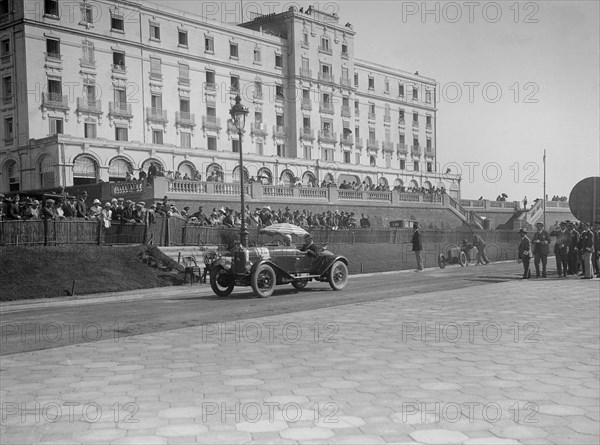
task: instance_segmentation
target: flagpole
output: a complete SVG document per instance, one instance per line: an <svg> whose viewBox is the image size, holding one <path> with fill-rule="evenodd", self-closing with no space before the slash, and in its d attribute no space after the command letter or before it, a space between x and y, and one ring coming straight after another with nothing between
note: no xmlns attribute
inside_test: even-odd
<svg viewBox="0 0 600 445"><path fill-rule="evenodd" d="M544 149L543 164L543 177L544 175L543 182L543 219L544 227L546 227L546 149Z"/></svg>

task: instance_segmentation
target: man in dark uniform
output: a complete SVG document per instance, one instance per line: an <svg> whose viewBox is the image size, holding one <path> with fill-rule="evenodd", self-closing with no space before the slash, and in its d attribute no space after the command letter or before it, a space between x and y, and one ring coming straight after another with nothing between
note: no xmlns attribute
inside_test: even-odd
<svg viewBox="0 0 600 445"><path fill-rule="evenodd" d="M422 256L421 252L422 250L422 244L421 235L419 231L419 227L418 222L414 222L413 227L414 230L412 240L411 239L412 245L412 250L415 254L417 263L417 271L424 271Z"/></svg>
<svg viewBox="0 0 600 445"><path fill-rule="evenodd" d="M579 241L580 235L572 222L568 221L568 230L570 234L570 240L568 252L568 275L576 275L578 271L578 267L577 266L578 262L579 248Z"/></svg>
<svg viewBox="0 0 600 445"><path fill-rule="evenodd" d="M541 222L536 223L536 224L537 231L533 236L532 243L534 247L534 263L536 271L536 278L540 278L540 260L542 264L542 278L547 278L547 260L549 252L550 237L548 233L544 228L544 224Z"/></svg>
<svg viewBox="0 0 600 445"><path fill-rule="evenodd" d="M518 249L518 256L523 265L523 274L522 279L527 279L531 277L530 267L531 249L531 245L530 240L527 236L527 233L525 229L522 228L518 231L521 236L521 240Z"/></svg>
<svg viewBox="0 0 600 445"><path fill-rule="evenodd" d="M582 279L593 279L592 264L592 257L594 250L594 235L590 229L588 224L582 221L580 224L581 232L581 239L580 239L582 258L582 267L584 275Z"/></svg>
<svg viewBox="0 0 600 445"><path fill-rule="evenodd" d="M554 248L554 252L556 259L557 268L557 272L559 277L566 277L568 269L568 255L570 240L570 234L567 229L567 225L566 222L560 222L560 229L552 233L556 238Z"/></svg>

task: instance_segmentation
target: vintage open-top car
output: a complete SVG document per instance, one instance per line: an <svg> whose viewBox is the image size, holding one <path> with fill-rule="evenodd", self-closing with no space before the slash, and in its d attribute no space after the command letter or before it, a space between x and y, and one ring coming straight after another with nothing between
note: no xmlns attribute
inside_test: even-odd
<svg viewBox="0 0 600 445"><path fill-rule="evenodd" d="M232 292L235 286L251 286L255 294L259 297L267 297L272 294L276 285L290 284L299 290L304 289L309 281L314 280L329 283L332 289L339 290L344 288L348 279L348 260L344 257L333 253L323 248L317 248L313 245L267 245L263 247L244 247L239 244L233 248L232 257L219 257L210 266L210 283L215 294L219 296L227 296Z"/></svg>

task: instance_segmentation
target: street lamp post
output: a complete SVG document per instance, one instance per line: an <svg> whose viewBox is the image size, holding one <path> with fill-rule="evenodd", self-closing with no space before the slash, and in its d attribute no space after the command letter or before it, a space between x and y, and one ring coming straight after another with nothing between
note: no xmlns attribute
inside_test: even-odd
<svg viewBox="0 0 600 445"><path fill-rule="evenodd" d="M241 104L241 99L238 94L235 99L236 103L231 108L230 113L234 125L238 131L239 143L239 155L240 159L239 163L240 185L241 211L241 219L240 242L243 248L248 246L248 231L246 225L245 204L244 174L242 140L242 135L244 130L246 117L248 113L248 109Z"/></svg>

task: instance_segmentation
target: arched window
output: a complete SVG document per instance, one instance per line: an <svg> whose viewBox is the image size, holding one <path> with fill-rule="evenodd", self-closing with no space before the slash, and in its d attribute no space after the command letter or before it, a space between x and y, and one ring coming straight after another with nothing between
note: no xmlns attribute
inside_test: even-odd
<svg viewBox="0 0 600 445"><path fill-rule="evenodd" d="M98 166L96 161L92 157L85 155L80 155L75 159L73 167L73 184L78 185L93 184L97 182L98 178Z"/></svg>
<svg viewBox="0 0 600 445"><path fill-rule="evenodd" d="M156 165L158 171L164 172L165 168L164 169L164 164L159 160L155 158L150 158L146 160L145 160L142 165L142 170L147 173L151 165L154 164Z"/></svg>
<svg viewBox="0 0 600 445"><path fill-rule="evenodd" d="M232 178L235 183L237 183L240 181L239 172L239 165L234 168L234 169L232 173ZM249 175L248 171L246 167L244 167L244 182L248 182L249 180Z"/></svg>
<svg viewBox="0 0 600 445"><path fill-rule="evenodd" d="M183 178L187 175L187 176L186 180L188 177L191 181L195 178L196 174L196 168L191 162L185 161L179 165L178 170L181 175L182 179Z"/></svg>
<svg viewBox="0 0 600 445"><path fill-rule="evenodd" d="M380 177L378 181L378 184L384 186L388 186L388 180L384 177Z"/></svg>
<svg viewBox="0 0 600 445"><path fill-rule="evenodd" d="M257 173L257 180L263 184L264 185L268 185L272 184L272 174L271 172L268 168L264 167L260 169L259 169Z"/></svg>
<svg viewBox="0 0 600 445"><path fill-rule="evenodd" d="M8 178L8 188L10 192L15 192L20 190L20 176L18 166L15 161L9 161L5 166L5 171Z"/></svg>
<svg viewBox="0 0 600 445"><path fill-rule="evenodd" d="M223 182L224 178L224 174L223 169L220 165L216 163L212 163L207 167L206 174L207 181L212 182Z"/></svg>
<svg viewBox="0 0 600 445"><path fill-rule="evenodd" d="M133 173L133 170L131 164L127 159L120 157L116 157L111 160L109 164L109 181L116 182L125 181L127 173Z"/></svg>
<svg viewBox="0 0 600 445"><path fill-rule="evenodd" d="M302 184L305 186L312 186L316 185L316 179L315 175L312 172L308 171L303 174L302 179Z"/></svg>
<svg viewBox="0 0 600 445"><path fill-rule="evenodd" d="M429 181L425 181L423 185L423 187L427 190L431 189L433 188L431 182Z"/></svg>
<svg viewBox="0 0 600 445"><path fill-rule="evenodd" d="M371 178L369 177L371 176L366 176L364 180L364 181L367 186L371 186L373 183Z"/></svg>
<svg viewBox="0 0 600 445"><path fill-rule="evenodd" d="M281 175L280 178L280 184L286 185L290 185L294 183L295 175L289 170L284 170Z"/></svg>
<svg viewBox="0 0 600 445"><path fill-rule="evenodd" d="M403 185L403 181L399 178L397 178L394 183L394 186L401 186Z"/></svg>
<svg viewBox="0 0 600 445"><path fill-rule="evenodd" d="M325 183L330 183L334 182L334 178L332 174L331 173L327 173L324 178Z"/></svg>
<svg viewBox="0 0 600 445"><path fill-rule="evenodd" d="M411 188L415 189L420 188L418 182L414 179L410 181L409 186Z"/></svg>
<svg viewBox="0 0 600 445"><path fill-rule="evenodd" d="M55 172L53 162L51 156L47 155L40 160L39 167L40 189L46 189L55 187Z"/></svg>

